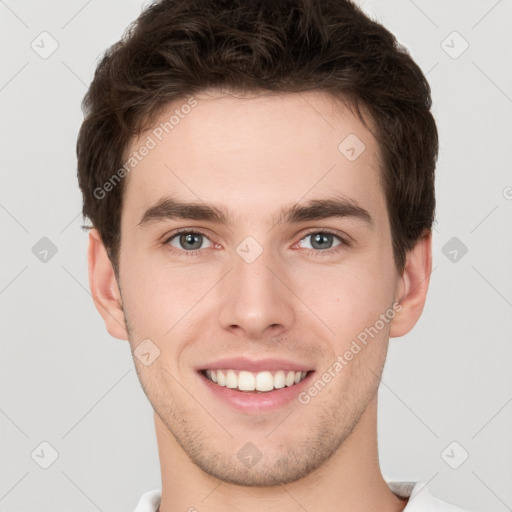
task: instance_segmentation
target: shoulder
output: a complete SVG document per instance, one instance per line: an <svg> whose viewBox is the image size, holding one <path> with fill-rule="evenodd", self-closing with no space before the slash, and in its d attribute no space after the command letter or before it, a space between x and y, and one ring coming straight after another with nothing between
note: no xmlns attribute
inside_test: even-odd
<svg viewBox="0 0 512 512"><path fill-rule="evenodd" d="M387 482L390 489L393 493L401 497L406 497L410 498L403 512L424 512L427 510L430 512L471 512L473 511L464 510L454 505L440 499L431 494L426 484L422 482Z"/></svg>
<svg viewBox="0 0 512 512"><path fill-rule="evenodd" d="M157 512L161 499L161 489L154 489L156 490L147 491L141 496L137 505L133 512Z"/></svg>

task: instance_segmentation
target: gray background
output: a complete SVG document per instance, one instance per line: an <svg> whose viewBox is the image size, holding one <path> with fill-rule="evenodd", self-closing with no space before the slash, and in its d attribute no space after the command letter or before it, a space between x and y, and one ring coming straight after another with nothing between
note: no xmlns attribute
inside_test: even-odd
<svg viewBox="0 0 512 512"><path fill-rule="evenodd" d="M1 356L1 462L0 511L131 511L144 491L161 486L151 408L139 386L128 344L109 337L89 295L86 258L87 234L81 231L81 199L76 180L75 143L82 116L80 104L102 51L119 39L126 26L140 14L143 3L135 0L47 2L0 0L1 73L0 78L0 168L0 209L2 249L0 288L2 335ZM511 150L512 130L511 1L375 0L360 2L366 11L384 23L409 50L431 83L441 142L437 179L438 212L434 241L434 271L423 317L410 335L392 340L380 391L379 434L381 464L385 479L427 481L434 495L469 509L496 512L512 509L512 373L509 368L512 358L512 193Z"/></svg>

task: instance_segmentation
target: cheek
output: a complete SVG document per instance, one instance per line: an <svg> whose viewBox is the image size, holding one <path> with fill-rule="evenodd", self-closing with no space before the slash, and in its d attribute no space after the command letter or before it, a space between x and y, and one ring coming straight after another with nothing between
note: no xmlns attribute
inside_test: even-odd
<svg viewBox="0 0 512 512"><path fill-rule="evenodd" d="M374 324L381 314L385 313L392 304L394 288L393 267L383 260L362 258L355 259L348 264L335 267L320 267L314 272L301 272L300 276L293 276L295 290L300 290L297 294L317 316L327 324L340 340L348 340L362 330Z"/></svg>
<svg viewBox="0 0 512 512"><path fill-rule="evenodd" d="M169 265L157 258L152 259L143 255L133 254L131 258L124 257L121 280L122 288L123 304L127 318L138 337L146 337L164 340L168 339L183 326L179 323L186 317L188 322L195 316L197 305L216 281L216 274L212 267L208 269L189 264L177 265Z"/></svg>
<svg viewBox="0 0 512 512"><path fill-rule="evenodd" d="M297 297L289 294L289 304L296 304L298 296L312 314L300 315L296 321L306 324L322 320L341 340L347 340L375 322L391 305L394 288L392 255L383 240L379 247L371 247L336 264L313 263L307 260L297 260L284 271L284 279ZM151 258L141 250L137 251L137 244L132 244L132 249L121 255L122 288L125 311L132 327L136 329L138 337L165 339L183 328L182 321L185 317L189 324L196 323L205 312L214 315L221 305L209 303L216 293L208 294L226 271L220 262L198 263L193 256L190 262L185 259L170 264L163 250ZM235 279L232 286L238 286ZM285 292L281 299L286 300ZM125 247L130 245L127 239Z"/></svg>

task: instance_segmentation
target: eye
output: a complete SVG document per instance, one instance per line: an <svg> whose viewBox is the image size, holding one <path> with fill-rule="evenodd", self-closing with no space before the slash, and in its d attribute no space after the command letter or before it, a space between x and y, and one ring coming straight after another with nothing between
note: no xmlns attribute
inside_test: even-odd
<svg viewBox="0 0 512 512"><path fill-rule="evenodd" d="M179 251L184 251L190 254L196 254L196 251L206 248L202 245L207 241L211 243L210 247L212 246L211 242L204 233L184 230L175 233L167 239L165 243L169 245L173 248Z"/></svg>
<svg viewBox="0 0 512 512"><path fill-rule="evenodd" d="M299 244L304 241L310 239L309 247L304 247L307 249L315 249L311 252L327 252L329 253L337 250L336 247L343 245L350 245L341 236L325 230L321 230L319 231L314 231L309 233L304 237L300 240ZM338 238L339 243L333 245L333 240Z"/></svg>
<svg viewBox="0 0 512 512"><path fill-rule="evenodd" d="M204 232L187 229L183 229L174 232L165 240L164 245L170 247L171 252L175 252L179 255L192 256L199 255L203 249L215 246ZM297 245L309 239L311 240L308 247L304 248L311 249L308 254L317 255L324 255L339 251L341 248L350 246L350 241L338 234L324 229L310 232L301 239ZM336 238L339 243L334 243ZM203 245L208 242L210 245Z"/></svg>

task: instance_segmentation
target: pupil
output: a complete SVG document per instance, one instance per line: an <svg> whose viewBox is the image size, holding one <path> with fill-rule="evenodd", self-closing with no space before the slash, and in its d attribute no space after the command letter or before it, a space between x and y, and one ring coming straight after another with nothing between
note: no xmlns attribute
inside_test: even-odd
<svg viewBox="0 0 512 512"><path fill-rule="evenodd" d="M326 233L317 233L314 237L314 241L313 246L315 246L315 244L319 244L321 249L322 248L330 248L332 244L331 235ZM322 244L324 244L327 242L327 247L325 247L325 245L322 247ZM328 242L331 241L330 245Z"/></svg>
<svg viewBox="0 0 512 512"><path fill-rule="evenodd" d="M188 246L188 248L196 249L200 248L201 244L201 239L202 235L198 234L192 234L188 233L190 234L181 235L180 243L185 247L189 244L193 244L193 247ZM195 239L195 243L194 245L194 241Z"/></svg>

